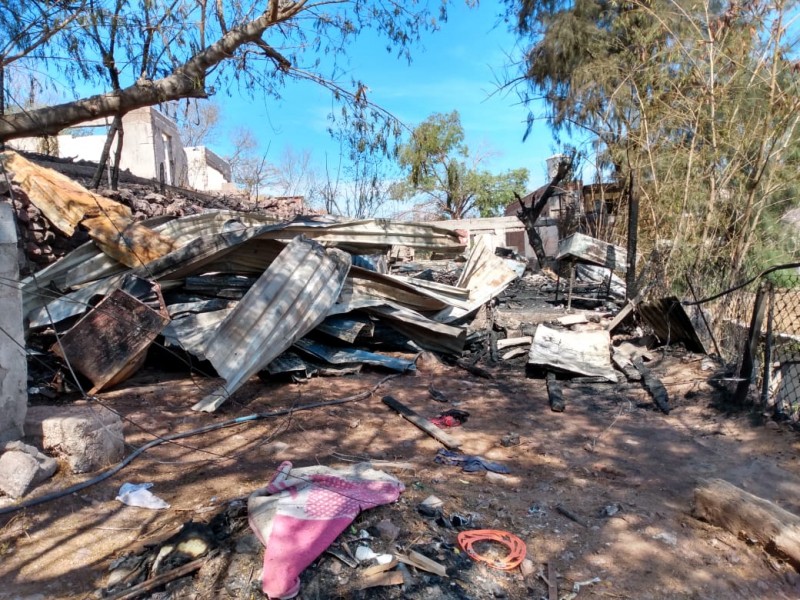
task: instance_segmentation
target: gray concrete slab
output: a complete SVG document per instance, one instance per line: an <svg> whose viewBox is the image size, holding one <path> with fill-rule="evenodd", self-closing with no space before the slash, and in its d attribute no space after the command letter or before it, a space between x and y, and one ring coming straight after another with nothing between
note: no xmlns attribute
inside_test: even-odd
<svg viewBox="0 0 800 600"><path fill-rule="evenodd" d="M27 406L27 365L24 347L23 319L21 293L15 282L19 282L19 273L16 226L13 210L9 204L0 201L0 308L0 387L0 443L21 438L24 434L23 430Z"/></svg>
<svg viewBox="0 0 800 600"><path fill-rule="evenodd" d="M64 456L75 473L89 472L112 465L122 459L124 452L123 423L117 414L99 405L84 403L69 405L43 405L31 406L28 411L25 426L28 438L47 451Z"/></svg>

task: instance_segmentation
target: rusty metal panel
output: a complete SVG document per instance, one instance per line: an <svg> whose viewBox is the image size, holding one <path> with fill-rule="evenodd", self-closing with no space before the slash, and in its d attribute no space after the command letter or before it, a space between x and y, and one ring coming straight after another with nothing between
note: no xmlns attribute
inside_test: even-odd
<svg viewBox="0 0 800 600"><path fill-rule="evenodd" d="M56 343L51 350L83 374L93 383L92 394L122 381L134 373L141 366L149 346L170 321L157 284L152 284L159 300L160 310L156 311L129 294L119 289L115 290L100 302Z"/></svg>
<svg viewBox="0 0 800 600"><path fill-rule="evenodd" d="M559 242L556 260L574 260L578 262L584 262L625 272L627 268L627 252L622 248L580 233L575 233Z"/></svg>
<svg viewBox="0 0 800 600"><path fill-rule="evenodd" d="M690 318L679 301L676 297L668 297L637 305L637 310L641 317L652 329L657 338L664 344L683 342L689 352L707 353L705 345L701 339Z"/></svg>

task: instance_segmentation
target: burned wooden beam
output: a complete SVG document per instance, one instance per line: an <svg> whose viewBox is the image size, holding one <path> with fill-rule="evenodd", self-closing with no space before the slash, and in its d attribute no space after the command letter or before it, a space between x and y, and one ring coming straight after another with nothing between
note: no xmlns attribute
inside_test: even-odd
<svg viewBox="0 0 800 600"><path fill-rule="evenodd" d="M388 395L382 398L382 402L397 412L405 419L450 449L459 449L462 443L446 433L420 415L391 396Z"/></svg>
<svg viewBox="0 0 800 600"><path fill-rule="evenodd" d="M767 500L749 493L721 479L704 480L694 491L694 516L727 530L737 536L743 533L749 538L757 540L769 551L779 556L788 558L796 570L800 567L800 517Z"/></svg>
<svg viewBox="0 0 800 600"><path fill-rule="evenodd" d="M546 377L547 387L550 407L553 412L564 412L565 408L565 402L563 398L563 389L558 381L555 372L549 371Z"/></svg>
<svg viewBox="0 0 800 600"><path fill-rule="evenodd" d="M632 363L636 369L642 376L643 384L652 397L659 409L666 414L670 414L669 397L666 389L659 379L653 375L651 371L645 367L641 358L637 357L632 359Z"/></svg>

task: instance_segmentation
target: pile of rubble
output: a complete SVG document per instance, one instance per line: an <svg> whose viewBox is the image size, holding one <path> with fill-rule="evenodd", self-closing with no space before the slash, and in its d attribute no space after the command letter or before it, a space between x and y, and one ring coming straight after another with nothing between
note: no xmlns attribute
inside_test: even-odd
<svg viewBox="0 0 800 600"><path fill-rule="evenodd" d="M526 372L546 379L551 410L564 411L563 380L605 386L625 379L641 383L664 413L671 411L665 388L643 363L652 357L644 346L611 339L611 333L634 308L630 303L617 312L625 285L610 272L624 262L624 254L613 246L578 234L562 241L560 257L570 268L569 280L543 274L523 277L527 262L497 255L488 237L478 236L467 250L464 235L425 224L375 220L345 221L324 215L291 215L298 205L285 202L286 219L259 212L204 207L176 198L166 207L151 194L140 197L128 191L104 194L90 192L74 180L8 152L0 156L7 183L2 191L14 208L26 253L47 265L19 282L26 338L52 341L45 349L88 381L86 397L123 382L140 368L154 343L186 359L194 368L220 378L192 409L213 412L254 376L304 378L357 372L364 364L401 374L416 370L419 355L429 350L478 375L492 377L478 362L499 364L521 358ZM266 547L261 589L276 598L297 595L302 571L346 530L360 511L395 502L405 487L400 480L360 463L346 469L294 466L284 461L266 487L250 494L246 509L254 534ZM154 555L137 554L116 565L107 592L141 593L201 568L197 556L212 556L211 544L203 543L199 553L180 557L180 567L164 558L181 542L176 537ZM430 420L387 394L382 402L443 446L433 461L470 471L479 468L501 475L509 472L504 465L461 451L459 440L441 430L469 417L466 411L454 409ZM440 560L484 562L500 570L522 568L525 557L523 542L508 532L472 530L459 533L459 552ZM116 414L98 420L98 409L78 404L67 408L75 436L102 460L122 460L124 431ZM0 456L0 477L15 486L4 493L18 499L55 470L54 462L36 449L14 441ZM678 341L700 353L705 349L678 300L669 298L637 305L639 313L663 344ZM406 565L442 578L447 566L418 552L393 550L380 553L381 561L365 570L363 588L404 585ZM44 450L65 452L74 473L89 472L104 466L52 433L68 429L49 425L51 406L29 411L26 430ZM554 291L567 302L594 306L592 314L565 314L548 300ZM502 560L481 554L472 543L502 541L512 552ZM335 509L325 520L298 517L298 507L317 518L321 496ZM437 520L445 518L440 506L423 506L420 513ZM240 501L228 520L242 520L244 506ZM315 539L308 549L298 548L297 537ZM28 463L30 478L10 477ZM441 403L446 394L430 387L430 396ZM199 529L193 525L178 535L196 535ZM167 440L160 437L129 456ZM376 557L364 546L362 562ZM32 503L0 509L0 515ZM168 439L210 430L203 427ZM262 413L229 421L270 416ZM384 534L393 542L398 532Z"/></svg>
<svg viewBox="0 0 800 600"><path fill-rule="evenodd" d="M298 379L321 373L351 372L366 363L401 372L415 369L413 361L366 350L374 341L396 340L404 349L433 351L460 356L468 331L458 323L493 298L524 271L525 263L498 257L483 238L474 243L453 285L430 280L434 278L388 273L385 257L394 245L425 253L459 258L465 250L464 240L458 233L428 225L380 220L344 221L325 216L306 216L287 221L263 214L216 209L191 214L140 221L130 207L90 191L64 176L9 152L1 160L12 182L11 201L29 207L67 238L84 229L90 241L22 281L24 315L27 331L53 331L59 338L51 350L91 381L90 395L121 382L141 366L150 345L157 341L209 364L225 382L194 407L198 410L213 411L253 375L288 373Z"/></svg>
<svg viewBox="0 0 800 600"><path fill-rule="evenodd" d="M98 195L111 199L129 208L134 219L139 220L186 216L214 209L226 209L247 212L259 211L283 220L291 219L302 214L314 214L318 212L305 206L302 197L261 197L254 199L244 192L210 193L164 185L135 176L123 171L120 175L121 186L116 190L100 187ZM77 230L71 235L66 235L51 223L30 200L22 188L4 177L0 177L0 196L9 196L18 224L21 244L26 260L21 269L23 275L54 262L87 241L88 237L85 231ZM52 169L83 185L89 185L97 165L89 162L25 153L39 165Z"/></svg>

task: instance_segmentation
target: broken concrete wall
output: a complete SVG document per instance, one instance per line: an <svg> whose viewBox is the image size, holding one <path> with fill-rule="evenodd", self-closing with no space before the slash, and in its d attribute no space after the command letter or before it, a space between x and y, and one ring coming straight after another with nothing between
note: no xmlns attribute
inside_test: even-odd
<svg viewBox="0 0 800 600"><path fill-rule="evenodd" d="M493 247L514 247L518 253L528 258L535 258L535 253L528 241L523 223L515 216L498 217L435 221L430 223L435 226L451 230L462 230L467 232L469 240L468 245L472 246L472 240L478 236L488 234L492 236ZM558 248L558 230L555 220L542 218L538 222L537 230L543 241L546 256L550 257L555 256Z"/></svg>
<svg viewBox="0 0 800 600"><path fill-rule="evenodd" d="M232 187L232 176L230 163L204 146L197 146L185 148L187 158L188 172L187 184L196 190L205 191L226 191Z"/></svg>
<svg viewBox="0 0 800 600"><path fill-rule="evenodd" d="M22 302L20 289L16 283L19 279L17 238L14 214L10 204L0 202L0 284L0 340L0 442L16 440L22 437L27 408L27 367L23 329Z"/></svg>

